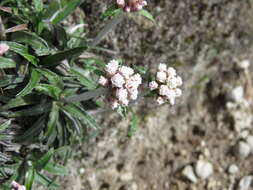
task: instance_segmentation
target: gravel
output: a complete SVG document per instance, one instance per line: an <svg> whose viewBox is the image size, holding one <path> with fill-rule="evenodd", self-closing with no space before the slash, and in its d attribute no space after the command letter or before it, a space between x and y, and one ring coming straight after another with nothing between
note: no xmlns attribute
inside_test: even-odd
<svg viewBox="0 0 253 190"><path fill-rule="evenodd" d="M251 149L249 145L245 142L243 141L239 141L238 144L237 150L238 152L236 153L237 155L238 156L242 159L244 159L248 157L251 151Z"/></svg>
<svg viewBox="0 0 253 190"><path fill-rule="evenodd" d="M194 172L194 170L192 166L190 165L188 165L183 169L182 174L182 175L192 182L195 183L197 183L198 180Z"/></svg>
<svg viewBox="0 0 253 190"><path fill-rule="evenodd" d="M206 179L213 174L213 166L210 162L202 160L198 160L195 167L195 171L198 177L202 179Z"/></svg>
<svg viewBox="0 0 253 190"><path fill-rule="evenodd" d="M246 176L244 177L240 180L240 181L238 185L238 190L250 190L250 186L253 178L252 176Z"/></svg>
<svg viewBox="0 0 253 190"><path fill-rule="evenodd" d="M228 171L229 174L235 174L239 172L239 169L237 165L233 164L229 166Z"/></svg>
<svg viewBox="0 0 253 190"><path fill-rule="evenodd" d="M253 153L253 136L251 135L246 138L246 142L247 142L251 150L251 153Z"/></svg>

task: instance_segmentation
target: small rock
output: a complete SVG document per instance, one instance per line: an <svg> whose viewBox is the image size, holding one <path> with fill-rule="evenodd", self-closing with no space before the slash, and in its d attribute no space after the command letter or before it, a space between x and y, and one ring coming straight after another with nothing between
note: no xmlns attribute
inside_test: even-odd
<svg viewBox="0 0 253 190"><path fill-rule="evenodd" d="M84 174L85 173L85 169L84 168L80 168L79 172L80 174Z"/></svg>
<svg viewBox="0 0 253 190"><path fill-rule="evenodd" d="M125 172L127 173L122 173L120 176L120 180L123 181L131 181L133 178L133 174L129 172Z"/></svg>
<svg viewBox="0 0 253 190"><path fill-rule="evenodd" d="M228 171L229 174L235 174L239 172L239 167L238 169L237 165L233 164L229 166Z"/></svg>
<svg viewBox="0 0 253 190"><path fill-rule="evenodd" d="M240 181L238 185L238 190L250 190L250 186L253 178L252 176L246 176L244 177L240 180Z"/></svg>
<svg viewBox="0 0 253 190"><path fill-rule="evenodd" d="M253 152L253 136L251 135L247 137L246 141L250 147L251 151L252 154Z"/></svg>
<svg viewBox="0 0 253 190"><path fill-rule="evenodd" d="M250 60L244 59L246 60L242 60L242 61L237 63L237 67L240 69L242 69L247 70L250 65Z"/></svg>
<svg viewBox="0 0 253 190"><path fill-rule="evenodd" d="M242 86L239 86L235 88L231 91L230 96L230 97L234 102L239 103L243 102L244 98L243 99L244 94L244 90Z"/></svg>
<svg viewBox="0 0 253 190"><path fill-rule="evenodd" d="M244 159L248 157L250 153L251 149L249 145L245 142L243 141L239 141L237 149L238 149L238 156L242 159Z"/></svg>
<svg viewBox="0 0 253 190"><path fill-rule="evenodd" d="M247 138L248 134L249 136L249 131L247 130L243 130L240 135L240 137L244 139Z"/></svg>
<svg viewBox="0 0 253 190"><path fill-rule="evenodd" d="M196 164L195 171L198 177L200 177L202 179L206 179L213 174L213 166L210 162L202 160L198 160Z"/></svg>
<svg viewBox="0 0 253 190"><path fill-rule="evenodd" d="M198 180L193 170L193 167L189 165L185 167L182 172L182 175L192 182L195 183L197 183Z"/></svg>

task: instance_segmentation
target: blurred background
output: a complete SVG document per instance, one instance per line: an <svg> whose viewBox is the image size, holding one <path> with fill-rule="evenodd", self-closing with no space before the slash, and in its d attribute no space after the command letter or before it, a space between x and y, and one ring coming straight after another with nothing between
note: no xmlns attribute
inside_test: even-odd
<svg viewBox="0 0 253 190"><path fill-rule="evenodd" d="M132 138L127 138L127 132L131 121L122 120L117 114L104 114L98 118L104 127L99 136L77 148L74 159L67 164L72 174L60 182L62 189L69 190L229 190L242 190L253 189L251 185L253 170L253 159L252 98L253 93L252 84L252 73L253 49L252 45L253 29L253 0L240 1L236 0L154 0L148 2L147 8L155 18L156 24L137 14L132 14L121 23L100 43L100 47L109 49L100 56L104 59L121 58L129 65L136 65L149 67L154 74L158 63L163 62L175 67L184 80L183 91L183 96L177 100L176 105L172 107L168 105L156 107L152 99L142 101L134 106L140 118L139 126ZM101 13L109 6L110 1L92 0L86 0L68 22L76 22L80 16L84 16L87 39L93 39L105 23L100 18Z"/></svg>

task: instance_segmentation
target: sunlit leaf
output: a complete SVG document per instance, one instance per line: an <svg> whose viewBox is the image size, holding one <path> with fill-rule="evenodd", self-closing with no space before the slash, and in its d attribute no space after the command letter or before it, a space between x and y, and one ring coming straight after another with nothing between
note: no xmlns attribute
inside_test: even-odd
<svg viewBox="0 0 253 190"><path fill-rule="evenodd" d="M16 64L13 60L8 58L0 57L0 69L12 68L16 68Z"/></svg>

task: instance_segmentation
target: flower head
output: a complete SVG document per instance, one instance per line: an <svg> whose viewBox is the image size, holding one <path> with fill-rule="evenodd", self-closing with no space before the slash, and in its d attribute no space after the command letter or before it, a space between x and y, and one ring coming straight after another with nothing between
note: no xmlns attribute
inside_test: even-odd
<svg viewBox="0 0 253 190"><path fill-rule="evenodd" d="M159 64L158 68L158 72L156 74L156 81L153 81L149 83L149 87L151 91L155 91L157 94L157 98L156 100L159 105L165 103L167 100L172 105L176 104L175 103L175 99L180 96L182 95L182 90L179 88L177 88L183 84L182 78L179 76L177 74L175 69L171 67L168 67L164 64Z"/></svg>
<svg viewBox="0 0 253 190"><path fill-rule="evenodd" d="M9 49L9 46L7 44L1 43L0 46L0 56L1 56L6 53Z"/></svg>
<svg viewBox="0 0 253 190"><path fill-rule="evenodd" d="M11 190L26 190L25 186L19 184L15 181L13 181L12 184L11 188L13 189Z"/></svg>
<svg viewBox="0 0 253 190"><path fill-rule="evenodd" d="M123 85L124 83L125 85L125 80L123 76L121 74L117 73L111 78L111 80L112 86L115 87L121 88Z"/></svg>
<svg viewBox="0 0 253 190"><path fill-rule="evenodd" d="M119 62L115 60L111 60L105 67L105 69L106 73L110 76L115 74L117 71L119 66Z"/></svg>
<svg viewBox="0 0 253 190"><path fill-rule="evenodd" d="M125 11L125 12L138 11L142 9L143 9L143 7L147 5L147 1L145 0L116 0L117 5Z"/></svg>

